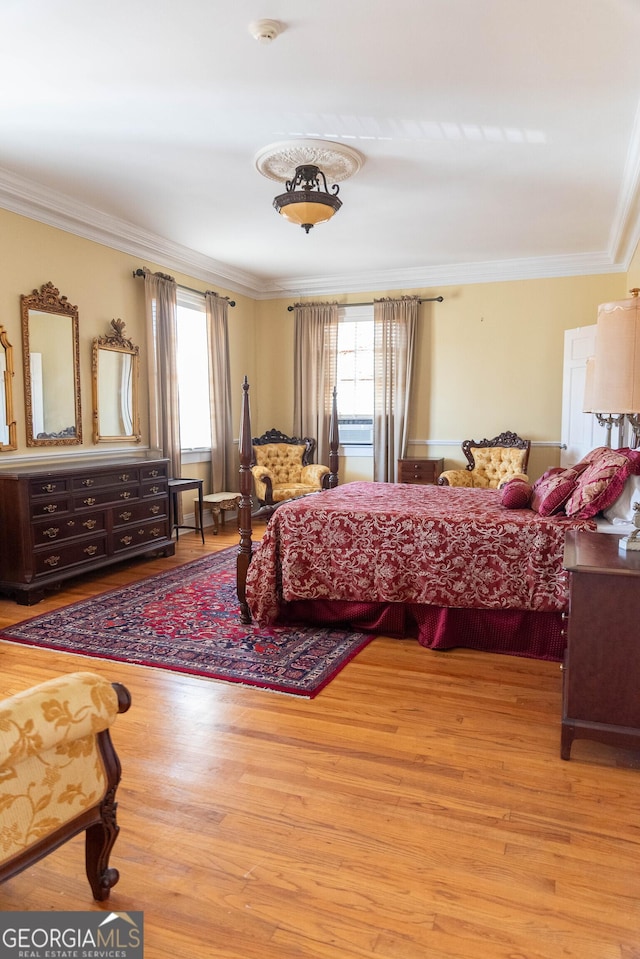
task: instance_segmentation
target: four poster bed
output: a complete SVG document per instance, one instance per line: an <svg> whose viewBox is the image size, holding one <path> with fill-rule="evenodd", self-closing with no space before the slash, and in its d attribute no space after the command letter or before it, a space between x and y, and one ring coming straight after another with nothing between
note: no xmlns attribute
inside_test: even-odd
<svg viewBox="0 0 640 959"><path fill-rule="evenodd" d="M251 523L251 433L248 384L245 378L240 438L240 485L238 574L237 587L243 621L265 623L303 622L368 630L385 635L416 636L423 646L442 650L458 646L559 661L564 652L563 616L568 604L568 575L562 567L565 534L568 529L596 529L595 520L542 515L530 509L505 509L498 490L364 482L337 485L338 444L335 396L330 441L333 488L284 503L272 515L261 543L254 548Z"/></svg>

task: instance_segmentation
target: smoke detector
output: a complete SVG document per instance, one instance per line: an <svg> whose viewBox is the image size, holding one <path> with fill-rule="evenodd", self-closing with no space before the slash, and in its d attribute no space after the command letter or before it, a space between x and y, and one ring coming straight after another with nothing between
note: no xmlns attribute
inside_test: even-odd
<svg viewBox="0 0 640 959"><path fill-rule="evenodd" d="M268 19L261 19L249 23L249 31L254 38L259 42L265 44L271 43L282 32L284 28L283 24L276 20Z"/></svg>

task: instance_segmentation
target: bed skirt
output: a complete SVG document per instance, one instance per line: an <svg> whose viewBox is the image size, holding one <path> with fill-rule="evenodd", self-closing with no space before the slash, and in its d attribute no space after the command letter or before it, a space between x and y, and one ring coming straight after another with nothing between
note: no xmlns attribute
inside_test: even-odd
<svg viewBox="0 0 640 959"><path fill-rule="evenodd" d="M421 645L436 650L444 650L462 647L510 655L562 662L566 643L562 614L558 612L539 612L505 609L498 610L457 608L394 603L311 600L298 600L281 604L278 623L304 623L318 625L333 625L398 637L415 636Z"/></svg>

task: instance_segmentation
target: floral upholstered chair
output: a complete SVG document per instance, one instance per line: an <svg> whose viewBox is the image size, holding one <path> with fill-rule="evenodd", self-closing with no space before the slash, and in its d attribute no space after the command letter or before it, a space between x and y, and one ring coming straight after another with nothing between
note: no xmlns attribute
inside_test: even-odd
<svg viewBox="0 0 640 959"><path fill-rule="evenodd" d="M117 835L115 792L120 778L121 767L110 738L109 729L118 714L129 709L130 695L123 685L110 683L99 675L87 672L76 672L38 685L0 701L0 882L5 881L43 857L83 830L86 834L85 871L95 899L105 900L119 877L118 870L109 867L109 856Z"/></svg>
<svg viewBox="0 0 640 959"><path fill-rule="evenodd" d="M466 440L462 443L462 450L468 462L467 468L461 469L454 469L443 471L438 478L438 486L461 486L471 488L500 488L508 481L516 478L528 480L526 473L531 444L530 440L521 439L516 433L507 431L491 439L484 439L480 441Z"/></svg>
<svg viewBox="0 0 640 959"><path fill-rule="evenodd" d="M316 444L315 439L290 437L272 428L259 437L252 439L253 455L254 462L251 467L256 497L261 508L273 508L284 501L326 488L330 472L329 467L312 462Z"/></svg>

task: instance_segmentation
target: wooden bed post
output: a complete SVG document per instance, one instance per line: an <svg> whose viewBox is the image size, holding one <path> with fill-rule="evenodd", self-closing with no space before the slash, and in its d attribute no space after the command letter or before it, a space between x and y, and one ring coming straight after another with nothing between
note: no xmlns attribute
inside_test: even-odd
<svg viewBox="0 0 640 959"><path fill-rule="evenodd" d="M248 625L253 620L246 600L246 577L252 554L252 482L251 463L252 457L251 424L248 379L244 376L239 439L239 452L240 464L239 477L240 501L237 514L240 539L237 561L237 594L240 605L240 621Z"/></svg>
<svg viewBox="0 0 640 959"><path fill-rule="evenodd" d="M339 458L338 452L339 448L339 434L337 404L337 389L334 385L332 400L332 407L329 431L329 465L330 473L327 485L330 490L338 486L338 480Z"/></svg>

